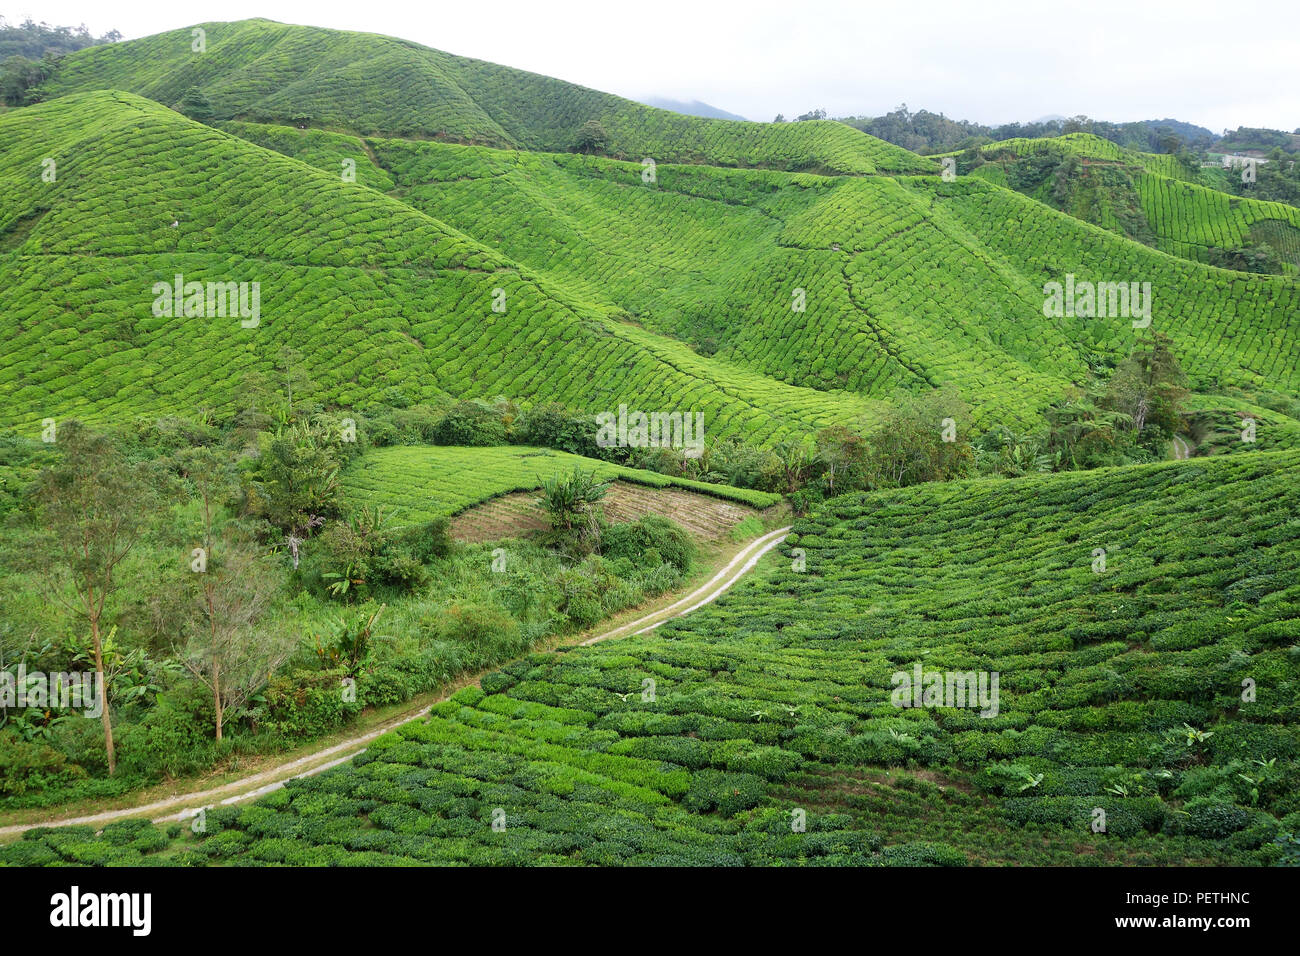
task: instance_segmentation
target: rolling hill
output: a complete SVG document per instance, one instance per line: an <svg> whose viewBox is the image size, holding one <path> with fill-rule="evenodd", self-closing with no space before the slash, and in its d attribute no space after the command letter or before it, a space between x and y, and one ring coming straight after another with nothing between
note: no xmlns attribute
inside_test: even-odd
<svg viewBox="0 0 1300 956"><path fill-rule="evenodd" d="M688 408L705 411L711 432L774 437L866 411L861 399L790 386L695 353L679 343L593 310L562 288L412 207L185 118L152 101L122 92L96 92L65 97L0 116L0 302L7 348L0 376L9 395L0 420L34 429L42 418L154 415L230 406L244 371L269 370L280 345L300 348L326 402L361 404L386 386L399 384L417 399L506 395L564 401L586 408ZM154 315L156 282L172 283L177 273L193 281L260 284L258 327L244 328L239 316ZM45 156L57 160L55 182L40 179ZM492 311L500 288L507 311Z"/></svg>
<svg viewBox="0 0 1300 956"><path fill-rule="evenodd" d="M1227 254L1268 242L1278 256L1280 266L1289 275L1300 273L1300 209L1283 203L1228 194L1220 190L1227 174L1223 169L1188 166L1172 155L1135 152L1090 134L1079 133L1044 139L1017 139L991 144L980 149L981 164L971 166L964 156L957 170L1016 190L1091 223L1189 260L1215 264Z"/></svg>
<svg viewBox="0 0 1300 956"><path fill-rule="evenodd" d="M107 733L30 708L2 732L0 810L25 811L120 798L320 740L381 708L446 697L354 760L245 805L212 809L202 834L139 823L30 833L0 854L12 864L953 865L969 863L1260 864L1276 862L1300 825L1300 488L1300 212L1215 190L1215 175L1086 135L1010 141L958 155L958 172L836 122L756 123L679 115L564 82L387 37L250 20L201 26L80 51L52 64L37 102L0 113L0 571L0 652L48 630L42 673L87 660L79 617L47 600L87 552L45 569L47 520L84 520L67 496L143 482L112 506L142 523L103 616L91 622L125 649L116 701L124 775ZM708 454L586 458L541 445L594 454L591 415L618 410L703 415ZM551 487L553 536L529 540L537 484L578 467L620 481L622 523L600 520L597 488ZM896 678L929 670L1002 682L980 706L897 700ZM240 596L265 584L240 633L269 669L222 667L214 589ZM556 645L633 608L661 616L662 629L584 647ZM708 606L680 592L716 562L748 579ZM43 420L75 417L110 436L44 442ZM1052 312L1052 285L1100 287L1088 306ZM1263 242L1283 258L1277 270L1228 267ZM222 737L222 691L203 679L247 682ZM964 418L955 448L935 435L942 401ZM494 544L510 536L511 562L495 567ZM770 529L733 556L722 546ZM1155 331L1171 351L1142 352ZM679 524L641 516L691 511ZM1114 456L1074 453L1089 440Z"/></svg>
<svg viewBox="0 0 1300 956"><path fill-rule="evenodd" d="M772 378L811 388L845 388L884 400L897 390L953 385L975 405L977 424L1025 423L1072 382L1081 381L1096 357L1122 358L1135 340L1130 321L1112 318L1044 320L1043 285L1071 273L1094 280L1151 281L1154 292L1153 327L1172 336L1196 387L1296 385L1293 317L1300 295L1290 277L1264 277L1190 264L1080 222L1007 189L969 177L947 184L934 177L840 177L689 166L660 166L653 186L642 182L639 165L605 159L376 138L360 143L340 136L331 152L309 134L250 124L231 124L231 131L330 169L345 152L368 148L377 164L365 173L374 182L393 181L392 195L473 235L513 259L554 277L589 300L628 313L647 327ZM1242 308L1252 317L1248 327L1227 332ZM804 289L806 312L793 312L791 293Z"/></svg>
<svg viewBox="0 0 1300 956"><path fill-rule="evenodd" d="M45 88L46 96L108 88L133 92L175 107L191 87L205 93L217 119L269 120L374 134L433 137L519 149L569 150L585 122L599 121L608 137L608 152L640 161L646 155L660 162L704 162L717 165L830 170L853 173L933 170L934 163L834 121L773 125L700 118L651 107L548 77L453 55L394 38L281 24L266 20L197 24L204 32L205 52L195 53L192 27L87 51L66 58Z"/></svg>

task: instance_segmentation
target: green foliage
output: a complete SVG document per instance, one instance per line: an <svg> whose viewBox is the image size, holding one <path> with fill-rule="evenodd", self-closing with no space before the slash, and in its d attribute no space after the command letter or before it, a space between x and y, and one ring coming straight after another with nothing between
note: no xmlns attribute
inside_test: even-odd
<svg viewBox="0 0 1300 956"><path fill-rule="evenodd" d="M338 480L339 461L334 449L336 439L322 430L306 425L293 425L281 429L265 439L257 470L258 483L252 509L285 534L313 527L313 518L336 518L341 514L342 500Z"/></svg>
<svg viewBox="0 0 1300 956"><path fill-rule="evenodd" d="M74 95L0 116L0 179L10 185L0 226L0 286L6 290L4 326L10 345L0 363L0 380L19 386L0 412L0 422L19 424L30 437L47 414L100 416L117 406L153 416L247 409L253 377L284 393L280 355L289 346L303 355L297 372L315 384L309 399L321 405L363 407L399 388L414 409L446 397L490 400L504 392L522 400L601 410L617 385L620 400L655 409L666 394L691 395L692 408L705 414L710 434L765 437L863 411L860 401L777 382L750 368L718 369L680 342L621 321L582 290L541 276L405 203L343 181L335 158L320 172L130 94L97 92ZM242 328L238 316L150 316L154 284L179 275L196 282L258 282L262 316L257 328ZM86 153L95 157L73 176L63 165L55 182L41 182L42 160ZM535 375L536 369L573 363L603 372L582 376ZM290 418L282 399L261 403L257 413ZM492 311L498 288L505 294L506 312ZM132 183L129 212L124 211L122 182ZM56 287L64 297L57 306L46 299ZM208 172L219 165L226 173L215 181Z"/></svg>
<svg viewBox="0 0 1300 956"><path fill-rule="evenodd" d="M568 476L558 475L547 478L538 477L541 495L537 500L538 507L545 512L550 528L549 541L563 550L579 555L591 553L599 548L604 519L600 504L611 482L607 480L601 481L594 472L586 472L576 466ZM594 619L584 622L592 623Z"/></svg>
<svg viewBox="0 0 1300 956"><path fill-rule="evenodd" d="M179 111L190 118L200 122L205 122L213 117L214 110L207 96L198 87L191 87L186 91L179 104Z"/></svg>
<svg viewBox="0 0 1300 956"><path fill-rule="evenodd" d="M574 151L590 154L604 152L608 145L609 139L609 134L598 120L587 120L577 132L574 142Z"/></svg>
<svg viewBox="0 0 1300 956"><path fill-rule="evenodd" d="M1083 473L937 484L840 496L796 526L807 569L776 560L761 580L646 635L520 659L373 744L349 766L298 781L231 822L239 837L208 835L214 860L310 862L323 852L354 865L407 862L452 863L961 865L973 861L1075 863L1084 842L1098 863L1284 863L1296 806L1296 683L1300 657L1254 637L1259 625L1296 615L1295 453L1265 453ZM921 660L929 670L996 670L1001 676L998 714L987 718L959 708L900 709L891 704L891 674ZM39 834L28 840L47 849L0 850L0 859L53 861L94 852L81 836ZM438 632L486 642L501 631L487 608L467 607L440 619ZM1097 541L1111 548L1107 571L1094 573L1091 549ZM1259 595L1248 607L1233 596L1248 579ZM1257 699L1242 701L1242 676L1256 679ZM507 812L503 833L489 826L496 806ZM1269 509L1240 509L1247 497L1269 500ZM1098 808L1105 810L1105 832L1092 831ZM792 827L792 808L804 810L803 830ZM1195 514L1198 534L1186 535L1186 516Z"/></svg>
<svg viewBox="0 0 1300 956"><path fill-rule="evenodd" d="M683 528L666 518L650 514L634 522L614 524L606 528L601 538L601 553L609 560L625 558L637 564L652 562L652 567L664 561L683 572L689 571L692 565L694 549L690 536Z"/></svg>
<svg viewBox="0 0 1300 956"><path fill-rule="evenodd" d="M508 423L500 409L485 403L468 401L459 403L445 414L435 429L434 440L437 444L465 446L494 446L506 443Z"/></svg>
<svg viewBox="0 0 1300 956"><path fill-rule="evenodd" d="M23 740L7 729L0 730L0 796L20 796L28 792L65 787L87 776L85 769L70 762L65 754L43 742Z"/></svg>

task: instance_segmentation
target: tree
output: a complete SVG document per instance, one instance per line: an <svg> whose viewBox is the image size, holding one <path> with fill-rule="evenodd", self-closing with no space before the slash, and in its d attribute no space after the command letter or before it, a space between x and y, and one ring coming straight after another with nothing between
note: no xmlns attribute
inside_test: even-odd
<svg viewBox="0 0 1300 956"><path fill-rule="evenodd" d="M966 474L975 457L969 442L958 434L958 423L968 415L965 404L949 391L937 391L931 394L906 399L886 413L883 420L868 436L870 451L866 464L868 487L901 487L927 481L946 480Z"/></svg>
<svg viewBox="0 0 1300 956"><path fill-rule="evenodd" d="M812 456L806 442L794 439L786 439L778 444L774 450L779 462L779 469L785 493L789 494L798 490L806 481L812 466Z"/></svg>
<svg viewBox="0 0 1300 956"><path fill-rule="evenodd" d="M282 377L285 389L288 419L293 419L296 413L295 396L295 388L300 401L304 394L312 390L315 384L303 365L303 355L300 350L286 346L279 350L276 360L276 368Z"/></svg>
<svg viewBox="0 0 1300 956"><path fill-rule="evenodd" d="M254 509L281 531L306 538L319 523L313 519L339 516L342 509L342 498L338 480L339 463L328 435L307 425L293 425L280 430L266 442L259 466L260 483Z"/></svg>
<svg viewBox="0 0 1300 956"><path fill-rule="evenodd" d="M1119 447L1121 430L1132 423L1131 415L1101 406L1099 396L1090 389L1073 388L1069 391L1064 399L1045 411L1048 428L1045 444L1057 470L1097 467L1109 463L1118 463L1114 460Z"/></svg>
<svg viewBox="0 0 1300 956"><path fill-rule="evenodd" d="M129 463L109 438L86 429L77 422L67 422L57 432L57 444L61 452L58 462L40 475L34 493L35 516L46 530L32 552L36 563L48 574L51 596L87 622L99 687L101 715L109 775L115 772L116 756L109 705L109 690L104 658L104 626L111 601L118 589L116 571L147 530L158 496L153 470L146 465Z"/></svg>
<svg viewBox="0 0 1300 956"><path fill-rule="evenodd" d="M179 655L186 667L212 694L215 719L215 740L222 740L225 713L241 706L264 685L293 651L294 641L290 636L258 625L278 590L277 573L253 546L226 527L209 538L205 571L195 575L194 598L185 629L185 643Z"/></svg>
<svg viewBox="0 0 1300 956"><path fill-rule="evenodd" d="M21 56L10 56L0 66L0 98L6 106L20 106L34 101L37 97L33 89L46 79L51 61L36 62Z"/></svg>
<svg viewBox="0 0 1300 956"><path fill-rule="evenodd" d="M183 95L179 107L179 111L190 118L199 122L205 122L212 118L215 112L209 99L198 87L189 87Z"/></svg>
<svg viewBox="0 0 1300 956"><path fill-rule="evenodd" d="M571 475L539 479L543 495L537 500L538 507L545 511L551 527L551 540L565 549L581 554L589 554L599 546L599 537L603 515L599 503L604 497L611 481L599 481L594 472L584 472L576 466Z"/></svg>
<svg viewBox="0 0 1300 956"><path fill-rule="evenodd" d="M181 469L199 506L202 538L201 554L193 556L193 600L183 629L187 638L179 656L187 668L212 693L215 721L215 740L223 739L224 714L229 708L240 706L271 677L292 650L292 644L277 634L261 631L256 626L278 590L277 575L231 520L217 523L222 501L234 493L233 463L209 448L191 449L182 458Z"/></svg>
<svg viewBox="0 0 1300 956"><path fill-rule="evenodd" d="M608 146L609 136L603 125L597 120L592 119L584 123L577 133L574 147L575 151L588 154L603 152Z"/></svg>
<svg viewBox="0 0 1300 956"><path fill-rule="evenodd" d="M1173 434L1182 427L1183 403L1188 394L1187 380L1171 347L1171 340L1162 333L1155 333L1142 341L1132 354L1117 367L1109 382L1103 402L1106 407L1130 416L1133 429L1139 436L1149 424Z"/></svg>
<svg viewBox="0 0 1300 956"><path fill-rule="evenodd" d="M817 434L815 461L822 467L827 483L828 494L834 495L837 479L840 483L842 492L853 487L855 480L860 479L865 468L868 450L862 436L841 425L825 428Z"/></svg>

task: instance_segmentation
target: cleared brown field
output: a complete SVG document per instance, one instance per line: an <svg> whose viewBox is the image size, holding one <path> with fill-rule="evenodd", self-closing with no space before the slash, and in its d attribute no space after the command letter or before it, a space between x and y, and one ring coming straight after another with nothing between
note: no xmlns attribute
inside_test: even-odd
<svg viewBox="0 0 1300 956"><path fill-rule="evenodd" d="M698 493L677 489L657 489L625 482L613 482L603 502L606 517L613 522L633 521L650 514L667 517L686 528L696 540L712 543L727 538L731 529L747 517L761 514L756 509ZM451 519L451 534L458 541L473 543L522 536L545 528L545 518L536 505L538 492L519 492L498 497L465 510Z"/></svg>

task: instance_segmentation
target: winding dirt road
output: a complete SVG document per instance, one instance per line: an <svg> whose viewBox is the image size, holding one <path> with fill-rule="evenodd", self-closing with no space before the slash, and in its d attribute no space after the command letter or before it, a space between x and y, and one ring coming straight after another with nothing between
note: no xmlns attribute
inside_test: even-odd
<svg viewBox="0 0 1300 956"><path fill-rule="evenodd" d="M183 821L206 809L254 799L282 787L289 780L316 774L349 761L364 751L368 743L381 735L425 715L432 703L424 703L366 732L326 748L220 786L169 797L147 804L87 815L0 827L0 841L37 827L84 825L101 825L125 819L148 817L156 824ZM791 529L787 526L763 535L744 546L707 582L676 601L626 624L580 642L580 647L606 640L642 634L657 628L670 619L688 614L716 599L756 566L760 558L779 545ZM476 680L455 685L458 689ZM450 692L438 701L449 698Z"/></svg>

